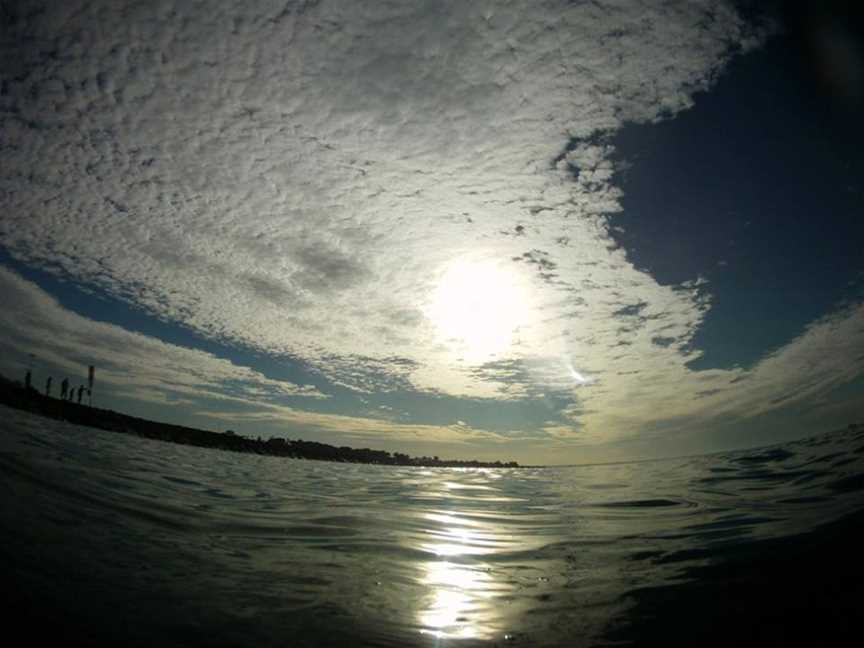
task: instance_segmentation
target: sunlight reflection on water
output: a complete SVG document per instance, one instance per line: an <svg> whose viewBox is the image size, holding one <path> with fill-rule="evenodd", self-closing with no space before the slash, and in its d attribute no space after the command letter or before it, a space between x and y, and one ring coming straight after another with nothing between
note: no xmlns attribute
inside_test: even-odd
<svg viewBox="0 0 864 648"><path fill-rule="evenodd" d="M0 552L10 579L34 600L57 600L53 611L89 628L111 624L120 637L143 616L149 619L148 631L126 646L175 645L180 635L188 646L297 646L487 646L591 646L603 644L604 633L627 619L630 595L638 589L681 582L690 566L710 562L713 556L760 539L788 536L861 508L864 494L864 432L851 432L762 450L651 463L543 469L427 469L323 463L243 455L167 444L76 427L0 409L0 533Z"/></svg>
<svg viewBox="0 0 864 648"><path fill-rule="evenodd" d="M424 599L425 605L419 610L418 619L421 626L420 633L430 634L438 638L469 638L486 639L494 637L500 624L495 622L495 612L498 608L491 599L499 595L503 587L494 581L489 567L482 563L463 563L469 557L493 553L495 544L489 529L480 531L478 522L461 519L458 513L441 514L431 513L425 516L429 522L440 526L430 528L429 533L435 541L421 544L420 548L441 558L423 564L424 576L420 582L429 588L430 595Z"/></svg>

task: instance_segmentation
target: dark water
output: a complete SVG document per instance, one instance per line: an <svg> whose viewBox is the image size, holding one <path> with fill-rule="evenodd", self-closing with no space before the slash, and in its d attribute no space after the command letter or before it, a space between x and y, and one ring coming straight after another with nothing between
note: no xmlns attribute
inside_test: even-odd
<svg viewBox="0 0 864 648"><path fill-rule="evenodd" d="M789 645L791 638L808 638L812 645L832 645L853 623L862 594L860 550L864 547L864 430L849 430L762 450L666 461L572 468L518 469L427 469L336 464L244 455L168 444L68 425L0 407L0 543L7 625L71 645L178 646L424 646Z"/></svg>

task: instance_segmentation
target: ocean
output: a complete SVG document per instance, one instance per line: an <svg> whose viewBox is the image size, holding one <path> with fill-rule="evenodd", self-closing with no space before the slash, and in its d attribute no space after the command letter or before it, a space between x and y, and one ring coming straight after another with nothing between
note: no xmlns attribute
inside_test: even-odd
<svg viewBox="0 0 864 648"><path fill-rule="evenodd" d="M422 468L330 463L242 454L172 444L86 428L0 407L0 550L7 635L22 629L30 640L48 639L72 646L555 646L789 645L800 640L813 645L836 645L857 626L864 571L864 428L852 428L768 448L669 460L589 466L509 469Z"/></svg>

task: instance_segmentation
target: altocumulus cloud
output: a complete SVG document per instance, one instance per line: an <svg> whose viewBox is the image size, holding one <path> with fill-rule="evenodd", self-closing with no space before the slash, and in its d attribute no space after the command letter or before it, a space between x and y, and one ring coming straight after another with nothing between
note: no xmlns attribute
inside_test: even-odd
<svg viewBox="0 0 864 648"><path fill-rule="evenodd" d="M675 401L674 417L701 413L708 404L739 413L754 402L750 391L733 389L740 372L692 372L686 365L697 356L688 346L710 306L710 295L697 282L665 287L632 266L610 238L607 216L621 209L609 137L626 122L650 123L689 108L696 92L707 90L730 57L758 46L765 32L747 23L726 2L307 2L205 3L63 2L8 10L2 54L8 68L2 98L1 242L17 259L97 287L217 339L301 358L334 382L360 391L405 388L462 396L517 399L561 392L574 394L573 428L549 427L551 436L575 428L584 440L637 432L637 420L658 420L659 406ZM453 267L496 271L521 294L507 342L472 357L468 343L433 316ZM783 376L809 362L824 327L859 328L860 312L847 310L819 323L749 373L768 391L784 389ZM824 388L816 371L812 384L795 386L800 395Z"/></svg>
<svg viewBox="0 0 864 648"><path fill-rule="evenodd" d="M460 422L454 425L417 425L390 421L384 411L377 416L349 416L321 413L284 405L285 396L318 399L327 397L312 386L270 379L255 371L201 351L171 344L109 324L88 319L65 309L36 285L0 267L0 291L7 307L0 314L0 334L17 352L18 358L6 355L0 365L7 371L17 371L24 356L31 352L38 356L40 389L45 375L54 373L55 395L62 376L73 376L73 387L79 384L74 378L83 376L86 364L97 364L97 393L99 397L128 398L162 408L180 406L192 419L222 426L249 428L266 436L300 435L306 438L349 439L401 448L407 443L436 452L445 452L455 444L471 446L472 456L495 458L501 454L495 447L513 438L470 427Z"/></svg>
<svg viewBox="0 0 864 648"><path fill-rule="evenodd" d="M201 399L224 399L226 392L234 393L233 400L259 405L268 401L279 403L287 396L326 398L315 387L270 379L250 368L237 365L202 351L171 344L106 323L87 319L64 308L34 284L0 266L0 292L4 299L4 307L0 313L0 332L7 343L21 355L32 353L38 356L42 373L55 373L55 393L61 376L81 376L87 364L97 364L99 391L117 397L128 397L160 404L178 403L193 404ZM6 362L17 360L7 355Z"/></svg>

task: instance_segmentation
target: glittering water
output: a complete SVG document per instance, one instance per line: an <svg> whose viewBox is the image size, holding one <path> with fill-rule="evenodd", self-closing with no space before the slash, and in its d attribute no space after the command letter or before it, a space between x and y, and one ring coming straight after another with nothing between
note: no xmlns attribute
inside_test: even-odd
<svg viewBox="0 0 864 648"><path fill-rule="evenodd" d="M73 642L97 645L199 646L451 645L588 646L639 642L621 631L634 616L639 592L681 586L697 569L765 539L791 538L864 508L864 430L851 430L761 450L665 461L571 468L505 469L434 469L337 464L246 455L175 445L82 428L0 407L0 552L10 593L4 602L37 623L49 620Z"/></svg>

